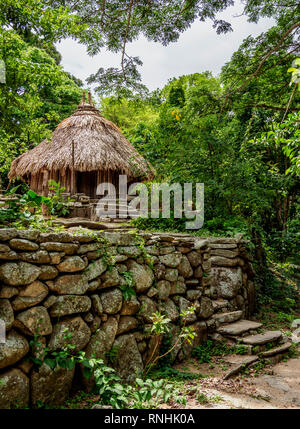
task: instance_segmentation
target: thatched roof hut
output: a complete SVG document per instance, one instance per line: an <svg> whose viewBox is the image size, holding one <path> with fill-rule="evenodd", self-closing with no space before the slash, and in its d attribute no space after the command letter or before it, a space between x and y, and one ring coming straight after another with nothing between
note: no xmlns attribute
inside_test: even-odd
<svg viewBox="0 0 300 429"><path fill-rule="evenodd" d="M51 178L66 188L66 192L77 193L83 193L96 199L96 190L99 183L108 182L118 186L120 174L127 174L129 183L152 178L153 170L147 161L140 155L123 135L117 126L103 117L93 104L89 93L89 103L86 102L84 93L80 104L75 112L59 124L53 133L50 141L45 140L31 150L19 156L12 163L9 175L10 179L18 177L30 184L31 189L40 194L48 195L48 182Z"/></svg>

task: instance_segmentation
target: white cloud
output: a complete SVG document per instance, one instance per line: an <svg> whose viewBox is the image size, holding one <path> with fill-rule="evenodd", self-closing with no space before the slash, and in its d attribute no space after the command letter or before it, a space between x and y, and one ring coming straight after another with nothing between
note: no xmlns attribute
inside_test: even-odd
<svg viewBox="0 0 300 429"><path fill-rule="evenodd" d="M165 47L157 43L149 42L143 37L128 46L128 52L141 58L144 64L140 69L142 75L143 83L151 90L164 87L169 78L209 70L215 75L221 72L221 67L228 61L244 39L249 35L256 36L274 25L274 21L270 19L261 19L257 24L247 22L246 16L235 16L241 13L241 4L228 9L218 17L230 21L233 27L233 32L226 34L217 35L210 22L196 22L182 35L178 41ZM56 45L62 56L62 65L64 69L84 81L90 74L94 73L101 67L119 67L120 55L105 51L93 57L88 56L85 47L68 38Z"/></svg>

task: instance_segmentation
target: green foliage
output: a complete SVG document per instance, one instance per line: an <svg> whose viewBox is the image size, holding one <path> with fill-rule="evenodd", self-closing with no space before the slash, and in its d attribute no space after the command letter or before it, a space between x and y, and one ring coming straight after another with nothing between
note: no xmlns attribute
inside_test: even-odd
<svg viewBox="0 0 300 429"><path fill-rule="evenodd" d="M51 215L60 216L64 216L68 214L69 213L69 209L67 204L73 200L62 195L65 191L65 187L61 187L59 181L58 183L53 180L48 181L49 191L49 197L51 204L50 213Z"/></svg>
<svg viewBox="0 0 300 429"><path fill-rule="evenodd" d="M208 340L195 347L192 352L192 356L196 357L200 363L210 363L213 356L221 356L232 353L239 354L244 355L242 354L247 354L247 347L243 346L244 345L228 346L227 344L223 344L215 343L211 340Z"/></svg>
<svg viewBox="0 0 300 429"><path fill-rule="evenodd" d="M135 282L132 273L128 271L126 271L121 273L125 281L125 284L122 284L119 286L122 292L123 297L125 301L129 301L130 300L132 296L136 296L136 292L134 288L135 284Z"/></svg>
<svg viewBox="0 0 300 429"><path fill-rule="evenodd" d="M41 366L43 362L53 370L57 367L72 370L76 364L82 365L84 376L89 379L93 375L95 383L94 391L100 395L100 402L104 405L110 405L114 408L150 408L156 406L161 402L167 403L171 400L185 405L186 401L181 395L179 390L172 383L166 384L164 380L156 380L136 378L134 386L123 384L113 368L106 365L102 359L97 359L86 356L85 352L81 351L74 353L75 345L69 343L60 350L51 350L40 342L40 335L35 335L30 343L32 350L32 354L30 358L36 366ZM113 361L117 354L117 349L112 349L109 354L109 358ZM66 331L64 339L71 340L72 334ZM36 407L44 407L44 404L36 403Z"/></svg>
<svg viewBox="0 0 300 429"><path fill-rule="evenodd" d="M7 183L7 176L12 160L19 155L32 148L42 140L51 136L51 132L57 124L74 110L80 99L81 91L73 79L66 73L60 67L46 50L45 45L37 46L36 41L32 42L15 30L2 26L0 32L0 59L5 62L6 70L6 83L0 83L0 174L3 182ZM24 10L25 6L19 6L18 13ZM28 11L27 19L31 16L32 12ZM0 19L3 12L1 5ZM46 11L41 16L47 15Z"/></svg>

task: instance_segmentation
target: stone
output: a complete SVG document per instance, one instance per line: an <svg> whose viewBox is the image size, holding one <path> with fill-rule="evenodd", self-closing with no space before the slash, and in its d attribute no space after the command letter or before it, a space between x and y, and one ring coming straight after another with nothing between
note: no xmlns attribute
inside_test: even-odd
<svg viewBox="0 0 300 429"><path fill-rule="evenodd" d="M102 280L101 289L113 286L116 286L120 284L120 278L119 273L116 267L112 267L112 269L111 270L107 270L102 276L101 278Z"/></svg>
<svg viewBox="0 0 300 429"><path fill-rule="evenodd" d="M194 247L196 249L203 249L209 246L209 244L208 240L204 239L197 239L199 240L195 240Z"/></svg>
<svg viewBox="0 0 300 429"><path fill-rule="evenodd" d="M51 264L56 265L60 263L61 259L61 258L65 256L65 253L61 252L49 252L50 262Z"/></svg>
<svg viewBox="0 0 300 429"><path fill-rule="evenodd" d="M18 230L18 237L22 239L25 239L35 241L39 238L40 232L41 231L35 230L25 229L27 230Z"/></svg>
<svg viewBox="0 0 300 429"><path fill-rule="evenodd" d="M79 254L84 254L93 253L93 259L97 259L105 253L105 249L102 243L98 242L94 243L92 243L80 245L80 246L77 252Z"/></svg>
<svg viewBox="0 0 300 429"><path fill-rule="evenodd" d="M237 250L231 251L233 250L219 249L212 249L211 251L211 255L215 255L220 256L227 258L235 258L239 255L239 251Z"/></svg>
<svg viewBox="0 0 300 429"><path fill-rule="evenodd" d="M47 284L50 290L60 295L83 295L87 290L89 286L88 282L85 276L81 274L69 274L65 275L60 275L54 282L48 281Z"/></svg>
<svg viewBox="0 0 300 429"><path fill-rule="evenodd" d="M193 331L194 335L194 338L190 341L192 342L184 342L182 346L182 352L183 358L187 359L188 358L192 355L192 350L197 346L201 345L201 343L207 340L207 330L206 323L204 322L197 322L189 326L189 328Z"/></svg>
<svg viewBox="0 0 300 429"><path fill-rule="evenodd" d="M27 407L29 404L29 395L30 391L29 380L27 376L19 369L10 369L10 370L0 375L0 409L23 408Z"/></svg>
<svg viewBox="0 0 300 429"><path fill-rule="evenodd" d="M141 307L139 311L139 316L147 323L152 323L152 319L151 318L156 311L157 311L157 307L155 302L148 297L146 296L140 296L139 298L140 304L141 302Z"/></svg>
<svg viewBox="0 0 300 429"><path fill-rule="evenodd" d="M98 277L100 277L103 272L107 269L107 264L101 259L99 259L89 264L84 273L86 279L89 281L96 279Z"/></svg>
<svg viewBox="0 0 300 429"><path fill-rule="evenodd" d="M91 336L91 332L90 329L80 316L70 317L63 319L53 326L53 330L48 346L51 350L62 349L69 345L73 345L76 347L72 349L72 352L77 352L85 348L89 341ZM66 334L71 336L71 338L66 338Z"/></svg>
<svg viewBox="0 0 300 429"><path fill-rule="evenodd" d="M128 301L124 300L123 303L120 314L126 316L124 315L128 316L136 314L139 310L141 305L137 299L136 296L131 296L129 300Z"/></svg>
<svg viewBox="0 0 300 429"><path fill-rule="evenodd" d="M180 264L182 256L182 254L178 252L173 252L175 253L160 256L159 258L160 262L168 267L172 268L176 268Z"/></svg>
<svg viewBox="0 0 300 429"><path fill-rule="evenodd" d="M170 254L175 252L175 247L173 246L165 246L167 247L163 247L159 249L159 254L161 255L165 255Z"/></svg>
<svg viewBox="0 0 300 429"><path fill-rule="evenodd" d="M92 281L88 283L88 287L87 292L93 292L99 289L100 289L101 285L101 279L98 278L98 279Z"/></svg>
<svg viewBox="0 0 300 429"><path fill-rule="evenodd" d="M158 295L158 291L157 288L153 287L152 287L148 290L147 295L150 299L151 298Z"/></svg>
<svg viewBox="0 0 300 429"><path fill-rule="evenodd" d="M135 338L133 334L126 334L118 337L115 341L113 345L117 350L117 357L114 364L114 367L117 373L120 377L123 383L133 384L136 378L141 376L143 372L144 368L142 360Z"/></svg>
<svg viewBox="0 0 300 429"><path fill-rule="evenodd" d="M6 298L8 299L13 297L14 296L18 295L19 291L17 288L8 286L0 286L0 298Z"/></svg>
<svg viewBox="0 0 300 429"><path fill-rule="evenodd" d="M12 228L7 228L3 229L0 229L0 241L7 241L17 236L18 234L17 230Z"/></svg>
<svg viewBox="0 0 300 429"><path fill-rule="evenodd" d="M38 277L41 271L40 268L28 263L24 262L12 263L8 262L0 266L0 279L4 281L7 285L14 286L26 285L31 283L35 281Z"/></svg>
<svg viewBox="0 0 300 429"><path fill-rule="evenodd" d="M281 345L277 347L275 347L269 350L259 353L260 356L264 358L269 358L267 357L273 356L279 354L288 352L292 344L291 342L287 342L287 343Z"/></svg>
<svg viewBox="0 0 300 429"><path fill-rule="evenodd" d="M171 283L171 286L170 295L185 294L186 292L186 286L183 282L177 281L178 282Z"/></svg>
<svg viewBox="0 0 300 429"><path fill-rule="evenodd" d="M103 307L99 295L94 294L94 295L91 296L92 306L93 311L96 315L101 316L103 313Z"/></svg>
<svg viewBox="0 0 300 429"><path fill-rule="evenodd" d="M137 328L138 326L138 321L136 318L129 316L121 316L119 322L118 326L117 335L119 335Z"/></svg>
<svg viewBox="0 0 300 429"><path fill-rule="evenodd" d="M91 333L95 333L99 328L101 324L101 320L99 316L95 316L89 326L91 331ZM101 317L103 317L102 315Z"/></svg>
<svg viewBox="0 0 300 429"><path fill-rule="evenodd" d="M239 265L240 265L240 258L227 258L220 256L212 256L210 260L212 265L214 265L224 267L235 267Z"/></svg>
<svg viewBox="0 0 300 429"><path fill-rule="evenodd" d="M186 285L190 287L195 287L195 288L199 286L199 284L200 284L198 279L186 279L185 282Z"/></svg>
<svg viewBox="0 0 300 429"><path fill-rule="evenodd" d="M183 313L188 311L192 306L190 302L186 299L183 297L179 297L178 304L179 302L179 308L180 314L184 314ZM196 321L197 319L197 317L195 313L193 312L192 314L188 314L186 318L186 323L192 323Z"/></svg>
<svg viewBox="0 0 300 429"><path fill-rule="evenodd" d="M168 281L164 280L160 280L157 284L158 296L159 299L165 301L169 297L171 289L171 283Z"/></svg>
<svg viewBox="0 0 300 429"><path fill-rule="evenodd" d="M83 313L89 311L91 307L91 300L88 296L68 295L59 296L55 303L51 306L49 310L51 317L58 317L72 314L77 313Z"/></svg>
<svg viewBox="0 0 300 429"><path fill-rule="evenodd" d="M181 245L177 247L177 249L180 253L184 254L190 252L191 249L189 247L185 247L185 245L181 246Z"/></svg>
<svg viewBox="0 0 300 429"><path fill-rule="evenodd" d="M19 294L12 302L12 306L15 311L23 310L24 309L38 304L45 299L48 294L48 287L39 281L37 279L36 281L27 286L20 290Z"/></svg>
<svg viewBox="0 0 300 429"><path fill-rule="evenodd" d="M236 335L240 335L248 331L257 329L263 326L261 325L263 324L246 320L239 320L238 322L230 323L232 324L224 325L222 326L217 329L217 332L222 334L236 336Z"/></svg>
<svg viewBox="0 0 300 429"><path fill-rule="evenodd" d="M48 252L44 250L39 250L35 252L29 252L19 253L19 257L22 261L31 263L44 264L49 263L52 261Z"/></svg>
<svg viewBox="0 0 300 429"><path fill-rule="evenodd" d="M195 251L192 251L186 255L192 267L196 268L197 267L201 264L202 260L201 259L201 254L199 252Z"/></svg>
<svg viewBox="0 0 300 429"><path fill-rule="evenodd" d="M54 233L50 232L51 233L41 233L39 238L39 242L42 243L54 242L67 243L71 243L75 241L77 241L77 237L67 232Z"/></svg>
<svg viewBox="0 0 300 429"><path fill-rule="evenodd" d="M10 250L10 247L4 244L1 244L0 242L0 252L3 253L10 252L11 248Z"/></svg>
<svg viewBox="0 0 300 429"><path fill-rule="evenodd" d="M19 333L12 329L7 334L5 343L0 343L0 369L10 366L21 360L29 351L29 345L27 340ZM1 384L0 387L1 390Z"/></svg>
<svg viewBox="0 0 300 429"><path fill-rule="evenodd" d="M33 362L29 361L26 357L22 359L22 361L18 364L17 368L21 370L24 374L29 374L34 365Z"/></svg>
<svg viewBox="0 0 300 429"><path fill-rule="evenodd" d="M210 299L207 297L202 297L200 301L200 305L199 308L197 312L199 317L205 319L209 318L214 312L211 299Z"/></svg>
<svg viewBox="0 0 300 429"><path fill-rule="evenodd" d="M14 314L13 309L8 299L0 299L0 320L4 321L5 325L6 331L9 331L11 328L13 324L14 320Z"/></svg>
<svg viewBox="0 0 300 429"><path fill-rule="evenodd" d="M238 374L240 371L251 364L255 363L258 359L258 356L238 356L238 360L239 362L235 364L233 368L232 368L224 375L223 379L226 380L233 376L234 375Z"/></svg>
<svg viewBox="0 0 300 429"><path fill-rule="evenodd" d="M219 243L210 243L211 250L212 249L235 249L237 248L237 244L235 243L229 243L225 244Z"/></svg>
<svg viewBox="0 0 300 429"><path fill-rule="evenodd" d="M192 301L196 300L200 298L202 293L201 290L191 289L187 291L187 296L188 300Z"/></svg>
<svg viewBox="0 0 300 429"><path fill-rule="evenodd" d="M14 251L10 251L8 252L1 252L0 255L0 260L17 260L19 259L19 255L15 252Z"/></svg>
<svg viewBox="0 0 300 429"><path fill-rule="evenodd" d="M242 272L241 268L234 268L214 267L212 270L212 274L214 278L213 283L216 288L218 293L218 297L227 298L233 298L237 295L239 290L242 286Z"/></svg>
<svg viewBox="0 0 300 429"><path fill-rule="evenodd" d="M26 334L31 335L39 334L40 335L49 335L52 331L52 327L49 315L45 307L41 306L37 306L29 309L22 312L17 315L15 321L16 327Z"/></svg>
<svg viewBox="0 0 300 429"><path fill-rule="evenodd" d="M62 405L67 400L71 387L75 371L75 367L71 370L65 369L58 366L53 370L50 369L44 362L38 371L33 371L31 377L31 398L33 406L36 406L38 402L53 406Z"/></svg>
<svg viewBox="0 0 300 429"><path fill-rule="evenodd" d="M244 299L241 295L237 295L236 298L237 307L242 310L244 309Z"/></svg>
<svg viewBox="0 0 300 429"><path fill-rule="evenodd" d="M41 272L38 278L40 279L38 280L52 280L56 278L58 274L58 270L54 267L49 265L42 265L40 266Z"/></svg>
<svg viewBox="0 0 300 429"><path fill-rule="evenodd" d="M182 255L180 263L177 267L178 271L184 278L188 278L193 276L193 270L187 256L183 255Z"/></svg>
<svg viewBox="0 0 300 429"><path fill-rule="evenodd" d="M239 310L240 311L235 311L231 312L223 313L216 314L213 316L215 320L216 320L220 323L231 323L235 322L241 318L243 312Z"/></svg>
<svg viewBox="0 0 300 429"><path fill-rule="evenodd" d="M296 329L300 327L300 319L294 319L291 325L291 328L292 330Z"/></svg>
<svg viewBox="0 0 300 429"><path fill-rule="evenodd" d="M174 282L178 280L178 270L176 269L166 269L165 278L165 280L172 282Z"/></svg>
<svg viewBox="0 0 300 429"><path fill-rule="evenodd" d="M58 297L54 295L49 296L44 302L43 305L45 308L49 308L57 301Z"/></svg>
<svg viewBox="0 0 300 429"><path fill-rule="evenodd" d="M73 255L78 250L79 246L80 245L72 243L54 242L45 242L41 243L40 248L43 250L59 252L63 252L67 255Z"/></svg>
<svg viewBox="0 0 300 429"><path fill-rule="evenodd" d="M163 302L160 303L158 307L159 312L166 315L171 321L171 322L175 322L179 317L179 312L176 306L172 300L171 299L167 299L167 301Z"/></svg>
<svg viewBox="0 0 300 429"><path fill-rule="evenodd" d="M79 256L75 255L76 256L71 256L66 258L61 262L57 265L57 269L61 272L74 272L81 271L86 268L86 264L83 259Z"/></svg>
<svg viewBox="0 0 300 429"><path fill-rule="evenodd" d="M15 250L32 251L34 251L38 249L39 247L39 245L35 243L25 239L24 239L15 238L11 239L9 243L11 248Z"/></svg>
<svg viewBox="0 0 300 429"><path fill-rule="evenodd" d="M146 249L147 254L155 256L158 256L159 254L159 250L156 245L151 245L153 246L145 246L145 251Z"/></svg>
<svg viewBox="0 0 300 429"><path fill-rule="evenodd" d="M241 340L244 344L253 345L253 346L266 344L267 343L277 341L282 338L282 332L280 331L268 331L263 334L252 335L244 337Z"/></svg>
<svg viewBox="0 0 300 429"><path fill-rule="evenodd" d="M141 265L132 260L129 260L127 264L128 269L132 274L133 279L135 283L135 288L138 294L139 293L146 292L151 286L154 280L154 276L153 272L149 266L145 265Z"/></svg>
<svg viewBox="0 0 300 429"><path fill-rule="evenodd" d="M223 300L218 299L220 300L213 300L212 302L214 310L214 311L218 311L220 310L224 312L224 311L228 310L228 304L229 304L227 300Z"/></svg>
<svg viewBox="0 0 300 429"><path fill-rule="evenodd" d="M128 257L134 258L140 256L142 252L141 253L141 249L135 246L119 246L118 248L118 252L119 254L123 254L127 256Z"/></svg>
<svg viewBox="0 0 300 429"><path fill-rule="evenodd" d="M114 342L118 327L118 323L116 318L112 316L109 316L106 322L103 323L95 334L91 336L91 338L85 350L87 357L91 357L94 355L96 359L102 359L107 363L107 354L111 349Z"/></svg>
<svg viewBox="0 0 300 429"><path fill-rule="evenodd" d="M164 279L166 274L166 268L163 264L159 263L157 264L156 264L154 269L155 277L157 280Z"/></svg>
<svg viewBox="0 0 300 429"><path fill-rule="evenodd" d="M85 322L90 323L92 323L94 319L94 317L92 313L90 312L89 312L85 314L83 318Z"/></svg>
<svg viewBox="0 0 300 429"><path fill-rule="evenodd" d="M211 270L211 264L212 266L211 260L204 260L202 264L202 268L204 272L209 273Z"/></svg>
<svg viewBox="0 0 300 429"><path fill-rule="evenodd" d="M137 344L138 349L141 354L145 352L147 348L147 343L144 341L142 341L138 343Z"/></svg>
<svg viewBox="0 0 300 429"><path fill-rule="evenodd" d="M109 314L114 314L118 313L121 309L122 307L123 297L122 292L118 289L116 288L110 289L112 290L101 292L100 297L103 309L103 312Z"/></svg>

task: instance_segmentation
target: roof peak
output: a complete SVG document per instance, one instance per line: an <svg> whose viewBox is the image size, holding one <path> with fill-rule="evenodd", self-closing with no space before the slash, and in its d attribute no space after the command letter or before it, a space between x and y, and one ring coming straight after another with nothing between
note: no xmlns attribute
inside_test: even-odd
<svg viewBox="0 0 300 429"><path fill-rule="evenodd" d="M88 91L88 103L86 100L86 93L84 89L83 91L82 97L81 101L73 115L92 114L101 116L99 111L94 105L92 101L91 91Z"/></svg>

